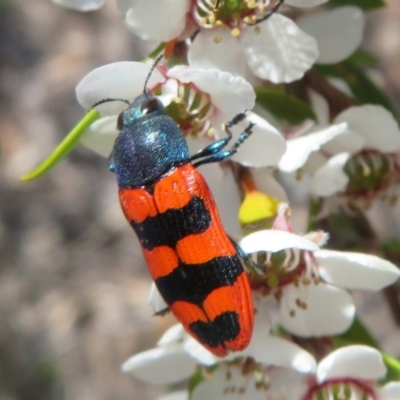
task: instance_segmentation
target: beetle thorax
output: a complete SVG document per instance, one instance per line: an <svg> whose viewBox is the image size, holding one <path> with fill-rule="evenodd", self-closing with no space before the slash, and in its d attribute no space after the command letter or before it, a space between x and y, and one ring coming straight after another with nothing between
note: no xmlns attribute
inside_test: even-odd
<svg viewBox="0 0 400 400"><path fill-rule="evenodd" d="M173 120L165 115L154 115L150 114L139 118L134 117L129 120L129 124L124 124L115 142L109 163L110 169L116 173L118 182L120 188L135 187L139 187L152 184L174 167L182 164L188 161L190 157L186 142L179 128ZM127 115L123 113L125 123ZM131 107L125 111L133 111Z"/></svg>

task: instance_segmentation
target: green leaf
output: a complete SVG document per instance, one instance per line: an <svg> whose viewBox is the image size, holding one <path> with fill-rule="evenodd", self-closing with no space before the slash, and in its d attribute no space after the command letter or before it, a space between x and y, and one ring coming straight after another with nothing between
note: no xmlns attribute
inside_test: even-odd
<svg viewBox="0 0 400 400"><path fill-rule="evenodd" d="M360 49L356 51L347 59L349 63L357 67L362 68L368 68L377 67L379 63L379 58L375 55L365 50Z"/></svg>
<svg viewBox="0 0 400 400"><path fill-rule="evenodd" d="M400 361L388 355L389 354L382 353L383 360L388 370L385 378L385 382L394 381L399 381L400 379Z"/></svg>
<svg viewBox="0 0 400 400"><path fill-rule="evenodd" d="M206 380L203 369L199 368L198 368L194 374L190 377L188 384L188 389L190 394L192 394L194 389L200 384L204 381Z"/></svg>
<svg viewBox="0 0 400 400"><path fill-rule="evenodd" d="M277 118L288 122L293 125L297 125L308 119L316 120L316 117L311 106L301 100L282 91L274 88L256 87L255 89L257 98L256 99L257 103L268 111Z"/></svg>
<svg viewBox="0 0 400 400"><path fill-rule="evenodd" d="M308 216L308 225L307 232L314 231L318 230L318 219L317 217L321 210L323 203L323 202L320 198L316 197L315 197L313 198L312 198L309 205Z"/></svg>
<svg viewBox="0 0 400 400"><path fill-rule="evenodd" d="M341 345L358 344L362 344L373 347L379 350L380 348L378 343L369 331L359 319L355 316L352 326L344 333L335 337L334 341Z"/></svg>
<svg viewBox="0 0 400 400"><path fill-rule="evenodd" d="M28 173L19 178L24 181L32 180L42 176L50 170L69 154L72 149L78 144L80 138L88 127L95 121L100 118L100 114L97 110L93 109L88 112L56 148L41 164Z"/></svg>
<svg viewBox="0 0 400 400"><path fill-rule="evenodd" d="M340 6L353 5L358 7L364 10L365 11L369 11L387 6L384 0L330 0L329 3L334 6Z"/></svg>
<svg viewBox="0 0 400 400"><path fill-rule="evenodd" d="M383 252L385 258L396 264L400 265L400 240L396 238L388 238L381 243L381 245Z"/></svg>
<svg viewBox="0 0 400 400"><path fill-rule="evenodd" d="M388 252L395 255L400 256L400 240L396 238L389 238L382 242L382 247L385 252Z"/></svg>
<svg viewBox="0 0 400 400"><path fill-rule="evenodd" d="M147 62L145 61L151 60L155 58L163 51L165 47L165 44L166 43L162 42L151 52L141 61L143 62Z"/></svg>
<svg viewBox="0 0 400 400"><path fill-rule="evenodd" d="M377 104L384 107L394 115L395 113L392 105L388 97L368 78L363 70L355 65L352 64L351 60L346 60L344 62L332 65L315 65L313 69L326 76L336 77L344 80L348 84L351 91L354 96L360 103Z"/></svg>

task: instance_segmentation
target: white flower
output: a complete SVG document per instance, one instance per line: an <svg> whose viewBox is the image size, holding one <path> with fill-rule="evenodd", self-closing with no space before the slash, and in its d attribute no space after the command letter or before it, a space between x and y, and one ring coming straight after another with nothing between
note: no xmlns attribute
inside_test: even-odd
<svg viewBox="0 0 400 400"><path fill-rule="evenodd" d="M292 138L287 141L287 150L279 164L280 171L291 173L300 169L311 174L311 193L318 196L325 197L340 193L351 199L369 204L373 200L379 196L384 196L390 200L396 197L396 189L400 180L400 130L391 113L381 106L377 105L367 105L350 107L337 116L329 126L329 111L326 101L314 92L310 92L311 99L318 118L318 122L311 132L298 137ZM336 201L346 201L346 197L336 198Z"/></svg>
<svg viewBox="0 0 400 400"><path fill-rule="evenodd" d="M242 380L257 383L259 373L265 371L268 366L274 365L295 370L302 374L315 373L316 362L312 355L295 344L287 340L268 335L269 325L265 312L261 312L256 315L254 333L248 348L243 351L232 353L223 358L216 357L185 332L182 325L178 324L167 330L159 341L156 348L135 355L123 364L122 368L124 372L131 373L138 378L145 381L159 384L174 383L190 377L196 371L196 365L207 367L218 365L216 370L225 371L232 368L239 374L237 384ZM200 389L200 393L204 391L215 391L214 383L220 380L220 371L209 383L213 382L210 389L208 384ZM218 388L227 384L223 378L222 383L217 383ZM243 376L243 369L247 365L247 373Z"/></svg>
<svg viewBox="0 0 400 400"><path fill-rule="evenodd" d="M255 94L251 85L242 78L214 69L205 70L186 66L177 66L170 69L159 67L152 74L148 83L148 90L158 96L166 108L166 113L172 116L186 135L210 135L216 138L227 137L221 126L237 114L247 109L252 109L255 101ZM121 62L103 66L92 71L77 85L76 92L78 100L83 107L88 108L99 100L110 98L122 98L131 101L143 92L143 86L151 66L137 62ZM278 131L267 122L250 111L246 118L232 129L233 133L232 145L251 120L256 124L252 130L252 138L241 145L240 152L232 158L245 165L264 166L276 164L286 149L286 143ZM108 102L97 107L103 116L90 127L81 139L83 144L105 156L109 155L118 132L116 126L117 115L126 107L123 102Z"/></svg>
<svg viewBox="0 0 400 400"><path fill-rule="evenodd" d="M296 389L298 399L303 399L332 398L336 397L341 398L341 393L347 398L354 400L394 400L399 398L400 392L400 382L391 382L382 387L378 386L376 381L384 377L387 371L382 359L380 352L373 348L362 345L353 345L341 348L332 352L319 362L314 380L308 378L308 386L306 389L298 385Z"/></svg>
<svg viewBox="0 0 400 400"><path fill-rule="evenodd" d="M267 311L267 304L256 295L254 302L256 308L254 329L252 338L248 347L242 351L232 353L222 359L214 355L188 334L184 332L182 327L179 323L166 332L157 344L162 345L179 342L186 351L202 365L212 365L222 360L227 361L232 360L238 357L252 357L258 362L267 365L274 365L294 368L300 372L307 373L313 369L313 360L308 353L303 351L294 344L281 338L269 335L271 325ZM150 293L149 302L156 313L164 310L168 307L161 297L153 282Z"/></svg>
<svg viewBox="0 0 400 400"><path fill-rule="evenodd" d="M248 69L255 75L260 78L269 80L276 83L283 82L290 82L301 78L307 70L311 68L318 56L317 44L314 38L301 31L293 21L279 14L275 14L268 19L254 26L244 25L238 36L233 36L230 29L226 27L222 28L204 29L199 32L189 49L188 56L190 65L206 68L217 67L245 77Z"/></svg>
<svg viewBox="0 0 400 400"><path fill-rule="evenodd" d="M303 31L316 39L318 43L319 55L317 62L323 64L332 64L342 61L352 54L361 44L363 37L365 22L364 12L359 8L352 6L346 6L323 12L318 14L301 17L296 21L298 25Z"/></svg>
<svg viewBox="0 0 400 400"><path fill-rule="evenodd" d="M247 65L256 76L276 82L288 82L301 78L306 70L310 68L318 56L318 51L315 39L301 31L292 20L281 15L277 14L262 22L255 24L258 19L268 14L268 1L258 0L253 4L242 0L233 5L228 2L221 2L219 10L215 10L215 4L208 0L164 0L162 4L156 0L136 0L127 11L125 4L121 7L126 15L126 21L135 34L146 40L168 41L190 37L195 30L199 30L193 42L190 46L188 55L190 64L203 68L217 68L246 76ZM309 7L324 1L287 1L298 7Z"/></svg>
<svg viewBox="0 0 400 400"><path fill-rule="evenodd" d="M379 290L397 280L400 275L398 268L391 263L378 257L366 254L324 250L320 250L318 245L306 237L299 236L290 232L275 230L264 230L248 235L239 242L245 252L253 255L254 259L258 262L263 258L267 270L264 274L254 269L250 275L251 286L262 293L271 295L278 300L279 308L280 322L285 329L296 335L305 337L331 335L342 333L348 329L352 322L355 312L355 307L351 296L345 289Z"/></svg>
<svg viewBox="0 0 400 400"><path fill-rule="evenodd" d="M87 11L91 11L96 10L103 6L105 2L105 0L51 0L55 3L64 7L86 12Z"/></svg>
<svg viewBox="0 0 400 400"><path fill-rule="evenodd" d="M334 139L325 147L325 156L330 157L314 174L311 183L312 193L319 196L326 197L342 191L347 195L367 201L374 199L378 195L386 192L399 183L400 179L399 171L400 165L399 157L400 153L400 130L392 114L381 106L375 105L365 105L352 107L339 114L335 120L336 123L347 123L347 132L354 140L345 140L345 136Z"/></svg>

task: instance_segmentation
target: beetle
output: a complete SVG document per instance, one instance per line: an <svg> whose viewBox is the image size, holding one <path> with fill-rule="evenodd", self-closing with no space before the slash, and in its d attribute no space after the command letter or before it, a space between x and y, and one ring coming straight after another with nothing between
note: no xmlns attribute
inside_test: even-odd
<svg viewBox="0 0 400 400"><path fill-rule="evenodd" d="M119 114L117 124L119 132L109 159L109 169L116 174L121 207L126 218L136 233L151 275L157 288L172 312L190 334L215 355L222 357L231 351L239 351L247 347L252 336L254 313L250 286L239 256L237 246L229 237L223 228L213 196L197 167L203 164L223 161L231 157L250 134L254 124L250 123L230 149L225 150L232 138L231 127L245 118L245 112L239 114L225 125L226 138L218 140L191 156L183 134L178 125L166 114L162 102L147 90L147 82L152 71L149 72L143 92L132 103L121 99L106 99L100 102L116 100L126 101L130 106Z"/></svg>

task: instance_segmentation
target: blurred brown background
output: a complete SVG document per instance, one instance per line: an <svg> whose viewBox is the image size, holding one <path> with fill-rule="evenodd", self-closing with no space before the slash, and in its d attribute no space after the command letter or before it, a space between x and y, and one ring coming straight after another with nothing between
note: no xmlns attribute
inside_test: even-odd
<svg viewBox="0 0 400 400"><path fill-rule="evenodd" d="M103 400L154 399L163 389L143 383L119 372L121 363L134 353L153 346L165 328L173 322L172 317L151 318L152 311L147 304L149 277L139 252L136 238L120 212L114 176L108 172L105 160L80 146L50 174L35 182L21 183L18 178L46 156L84 113L74 98L74 86L91 69L109 62L125 60L139 60L144 54L144 46L128 32L118 18L113 0L98 12L83 14L58 7L49 0L0 0L0 301L0 400ZM397 0L390 0L388 10L371 13L367 27L366 46L381 57L388 92L400 111L400 5Z"/></svg>

